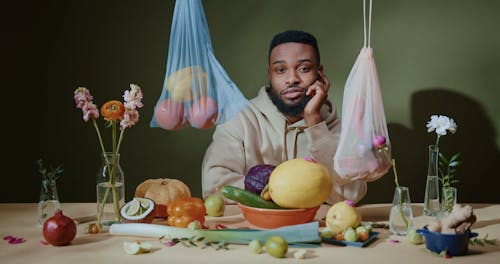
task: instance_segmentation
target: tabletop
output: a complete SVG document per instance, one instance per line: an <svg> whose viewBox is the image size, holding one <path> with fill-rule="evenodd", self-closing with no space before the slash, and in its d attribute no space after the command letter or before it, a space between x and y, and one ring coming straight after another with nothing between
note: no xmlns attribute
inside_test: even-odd
<svg viewBox="0 0 500 264"><path fill-rule="evenodd" d="M301 248L290 248L286 258L276 259L265 253L259 254L252 253L247 245L229 245L227 250L217 250L213 248L204 248L186 247L179 244L169 248L157 239L151 238L112 235L108 233L88 234L85 231L89 221L95 217L96 203L63 203L62 207L63 213L78 222L76 238L68 246L56 247L43 244L42 229L37 223L37 204L25 203L2 203L0 207L0 234L2 238L9 235L24 238L26 242L19 244L10 244L5 240L0 241L0 263L129 263L251 263L407 263L497 263L500 258L500 245L470 245L468 255L446 259L433 254L423 245L414 245L408 242L405 237L393 235L388 229L375 229L379 234L377 239L366 247L341 246L322 243L320 247L307 248L306 259L295 259L292 254ZM478 220L472 227L473 232L477 232L482 239L487 233L488 238L499 240L500 236L500 204L472 204ZM228 205L223 217L207 217L206 224L210 225L221 224L231 227L245 227L256 228L245 220L237 206ZM387 223L391 204L371 204L358 207L364 221ZM127 255L123 249L123 241L147 241L153 244L153 252L137 255ZM414 227L421 228L433 219L422 215L422 205L417 204L413 206L414 217ZM323 204L314 218L319 221L325 216L329 206Z"/></svg>

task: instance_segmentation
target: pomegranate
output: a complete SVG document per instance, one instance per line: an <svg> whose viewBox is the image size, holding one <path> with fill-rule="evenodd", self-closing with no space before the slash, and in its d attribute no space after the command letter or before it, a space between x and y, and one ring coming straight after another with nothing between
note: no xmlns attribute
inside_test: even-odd
<svg viewBox="0 0 500 264"><path fill-rule="evenodd" d="M77 229L76 225L72 219L68 217L63 215L61 210L57 210L53 216L45 221L43 227L43 236L46 241L50 244L56 246L61 246L69 244L75 237Z"/></svg>
<svg viewBox="0 0 500 264"><path fill-rule="evenodd" d="M157 106L155 110L155 116L159 126L165 129L170 130L177 130L183 127L186 121L184 118L184 107L182 103L176 102L170 99L165 99L164 101L160 102Z"/></svg>

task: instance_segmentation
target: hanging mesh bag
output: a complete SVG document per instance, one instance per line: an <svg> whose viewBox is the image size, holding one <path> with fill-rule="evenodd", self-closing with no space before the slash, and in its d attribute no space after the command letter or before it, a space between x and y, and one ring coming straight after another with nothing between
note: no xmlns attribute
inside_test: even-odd
<svg viewBox="0 0 500 264"><path fill-rule="evenodd" d="M386 145L390 146L383 104L377 70L372 49L370 45L371 17L372 4L370 0L369 9L369 19L368 31L366 25L366 7L365 0L363 5L364 11L364 44L350 73L346 82L344 91L342 113L341 130L339 144L334 159L334 168L344 182L348 182L355 180L373 181L384 175L389 167L389 162L382 153L377 152L372 146L373 138L378 135L386 137ZM379 168L387 168L382 170Z"/></svg>
<svg viewBox="0 0 500 264"><path fill-rule="evenodd" d="M201 0L176 0L170 35L166 74L161 94L155 106L154 115L150 123L150 127L158 127L168 130L176 130L190 125L195 128L202 129L210 128L217 124L223 123L241 111L247 104L247 100L227 74L215 57Z"/></svg>

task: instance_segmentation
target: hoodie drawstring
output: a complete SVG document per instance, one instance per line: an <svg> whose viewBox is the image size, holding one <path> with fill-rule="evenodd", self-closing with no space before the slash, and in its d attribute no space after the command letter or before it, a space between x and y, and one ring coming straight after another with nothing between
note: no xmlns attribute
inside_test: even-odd
<svg viewBox="0 0 500 264"><path fill-rule="evenodd" d="M297 155L297 147L298 135L304 131L307 127L305 126L288 127L288 125L286 121L285 123L283 137L283 142L285 157L285 161L288 160L287 139L287 134L288 132L293 130L294 131L293 150L293 159L295 159Z"/></svg>

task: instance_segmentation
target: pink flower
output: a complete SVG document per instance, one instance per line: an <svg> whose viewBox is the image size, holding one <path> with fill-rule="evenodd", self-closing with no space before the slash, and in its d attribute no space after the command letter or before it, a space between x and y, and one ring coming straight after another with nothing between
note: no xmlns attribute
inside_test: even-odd
<svg viewBox="0 0 500 264"><path fill-rule="evenodd" d="M90 118L97 119L99 116L99 110L98 112L97 107L92 101L93 97L91 96L89 91L87 88L83 87L78 87L74 92L74 98L76 105L77 108L82 109L83 113L83 119L87 122Z"/></svg>
<svg viewBox="0 0 500 264"><path fill-rule="evenodd" d="M344 200L344 203L351 207L354 207L355 206L355 202L350 200Z"/></svg>
<svg viewBox="0 0 500 264"><path fill-rule="evenodd" d="M312 156L307 156L303 158L305 159L304 160L311 162L316 163L316 162Z"/></svg>
<svg viewBox="0 0 500 264"><path fill-rule="evenodd" d="M172 241L169 241L164 244L168 247L171 247L175 245L175 244L177 244Z"/></svg>
<svg viewBox="0 0 500 264"><path fill-rule="evenodd" d="M143 107L142 101L143 95L141 89L138 85L134 84L130 84L130 91L128 90L125 91L123 97L125 102L124 105L127 108L134 109Z"/></svg>
<svg viewBox="0 0 500 264"><path fill-rule="evenodd" d="M123 129L128 128L136 124L139 120L139 113L136 109L132 109L126 108L123 119L121 120L120 125Z"/></svg>
<svg viewBox="0 0 500 264"><path fill-rule="evenodd" d="M374 137L373 142L372 142L374 147L376 148L380 148L384 146L385 146L386 142L386 138L385 137L381 135L378 135Z"/></svg>
<svg viewBox="0 0 500 264"><path fill-rule="evenodd" d="M99 112L96 105L94 104L90 101L85 103L82 108L83 114L83 120L87 122L90 118L95 119L97 119L99 116Z"/></svg>
<svg viewBox="0 0 500 264"><path fill-rule="evenodd" d="M91 102L92 102L93 98L90 94L89 90L87 88L83 87L78 87L74 92L74 98L76 105L76 107L81 109L86 103Z"/></svg>

